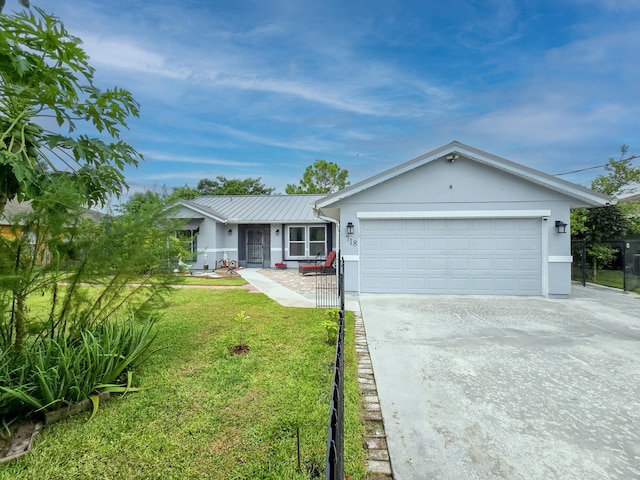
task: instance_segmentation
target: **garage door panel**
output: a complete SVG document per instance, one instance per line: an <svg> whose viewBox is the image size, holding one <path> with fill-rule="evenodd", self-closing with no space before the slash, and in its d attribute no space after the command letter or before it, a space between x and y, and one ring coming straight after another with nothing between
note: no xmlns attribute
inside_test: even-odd
<svg viewBox="0 0 640 480"><path fill-rule="evenodd" d="M446 252L447 248L447 237L427 237L426 242L427 249L433 251L437 251Z"/></svg>
<svg viewBox="0 0 640 480"><path fill-rule="evenodd" d="M383 246L384 250L389 251L402 251L403 247L403 239L401 238L388 238L383 241Z"/></svg>
<svg viewBox="0 0 640 480"><path fill-rule="evenodd" d="M403 228L404 226L404 231L408 233L413 232L423 232L426 230L426 226L424 222L416 222L409 220L405 220L404 223Z"/></svg>
<svg viewBox="0 0 640 480"><path fill-rule="evenodd" d="M427 265L426 258L422 257L406 257L403 262L404 270L409 272L416 271L423 272Z"/></svg>
<svg viewBox="0 0 640 480"><path fill-rule="evenodd" d="M542 260L541 255L541 219L432 219L426 220L404 219L400 220L362 220L360 224L361 292L373 292L406 293L410 292L435 293L537 295L541 293Z"/></svg>
<svg viewBox="0 0 640 480"><path fill-rule="evenodd" d="M454 250L455 251L466 251L470 249L471 243L469 238L452 238L449 245L450 249Z"/></svg>
<svg viewBox="0 0 640 480"><path fill-rule="evenodd" d="M447 278L443 276L440 277L436 276L429 276L426 280L427 292L434 293L445 293L448 289L448 285Z"/></svg>
<svg viewBox="0 0 640 480"><path fill-rule="evenodd" d="M402 262L402 257L383 256L381 259L377 267L378 269L381 267L386 271L390 271L398 268L398 267Z"/></svg>
<svg viewBox="0 0 640 480"><path fill-rule="evenodd" d="M422 253L426 248L426 242L425 238L407 238L405 242L405 250L408 251L416 250Z"/></svg>
<svg viewBox="0 0 640 480"><path fill-rule="evenodd" d="M495 249L494 244L492 239L488 238L476 238L472 240L474 250L477 252L491 252Z"/></svg>
<svg viewBox="0 0 640 480"><path fill-rule="evenodd" d="M408 293L419 293L423 292L426 287L426 281L423 275L418 276L414 276L408 275L405 280L410 289Z"/></svg>
<svg viewBox="0 0 640 480"><path fill-rule="evenodd" d="M449 264L449 270L454 274L468 274L471 269L471 263L469 258L451 258Z"/></svg>
<svg viewBox="0 0 640 480"><path fill-rule="evenodd" d="M403 276L399 275L395 276L388 273L384 276L384 283L386 288L390 290L396 290L402 288L404 284Z"/></svg>

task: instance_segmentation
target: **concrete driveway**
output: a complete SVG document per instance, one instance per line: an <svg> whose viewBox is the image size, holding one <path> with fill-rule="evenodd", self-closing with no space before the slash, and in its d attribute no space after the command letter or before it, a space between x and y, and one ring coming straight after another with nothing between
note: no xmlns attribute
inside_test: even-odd
<svg viewBox="0 0 640 480"><path fill-rule="evenodd" d="M402 295L398 296L360 295L360 300L387 436L389 451L396 480L433 479L623 479L640 478L640 298L603 288L575 286L570 299Z"/></svg>

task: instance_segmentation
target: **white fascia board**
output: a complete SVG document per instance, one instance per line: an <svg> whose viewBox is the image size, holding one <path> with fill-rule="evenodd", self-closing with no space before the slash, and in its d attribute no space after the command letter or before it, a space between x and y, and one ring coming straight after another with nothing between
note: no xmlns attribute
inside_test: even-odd
<svg viewBox="0 0 640 480"><path fill-rule="evenodd" d="M356 217L363 220L370 219L452 219L475 218L543 218L551 216L551 210L542 210L480 210L458 211L397 211L375 212L357 212Z"/></svg>
<svg viewBox="0 0 640 480"><path fill-rule="evenodd" d="M530 168L513 162L503 158L485 152L477 151L471 147L460 145L456 152L466 157L483 164L488 165L516 176L579 200L586 203L590 206L605 206L614 203L612 198L604 194L579 185Z"/></svg>
<svg viewBox="0 0 640 480"><path fill-rule="evenodd" d="M203 215L216 221L220 223L227 223L229 221L220 216L212 213L210 210L202 208L198 205L191 202L179 200L179 204L186 208Z"/></svg>
<svg viewBox="0 0 640 480"><path fill-rule="evenodd" d="M303 220L279 219L252 219L250 220L237 218L227 219L226 223L231 224L277 224L298 225L321 224L325 224L328 223L319 219L309 220L311 219Z"/></svg>

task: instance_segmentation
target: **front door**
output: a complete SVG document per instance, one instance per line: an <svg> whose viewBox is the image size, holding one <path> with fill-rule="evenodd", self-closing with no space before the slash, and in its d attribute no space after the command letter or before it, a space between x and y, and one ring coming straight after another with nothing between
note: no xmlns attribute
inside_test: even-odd
<svg viewBox="0 0 640 480"><path fill-rule="evenodd" d="M264 229L247 229L246 237L247 267L263 267L264 257Z"/></svg>

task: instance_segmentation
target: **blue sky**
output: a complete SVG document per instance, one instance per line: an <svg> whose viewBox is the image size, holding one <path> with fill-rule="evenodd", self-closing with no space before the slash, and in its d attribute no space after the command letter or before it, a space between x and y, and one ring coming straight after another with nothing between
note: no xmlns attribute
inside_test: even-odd
<svg viewBox="0 0 640 480"><path fill-rule="evenodd" d="M210 1L32 0L33 4L59 16L71 33L81 38L95 68L99 87L118 86L130 89L141 104L141 117L131 122L124 138L146 157L140 168L125 171L131 191L196 184L199 179L224 175L230 178L261 177L264 183L282 193L287 183L297 183L308 165L322 158L348 169L352 183L455 140L554 175L601 164L618 155L620 144L630 145L630 154L640 154L640 0L450 0L446 2L354 0L347 1L261 0ZM562 176L568 180L587 185L602 169ZM8 0L5 13L18 8L18 0Z"/></svg>

